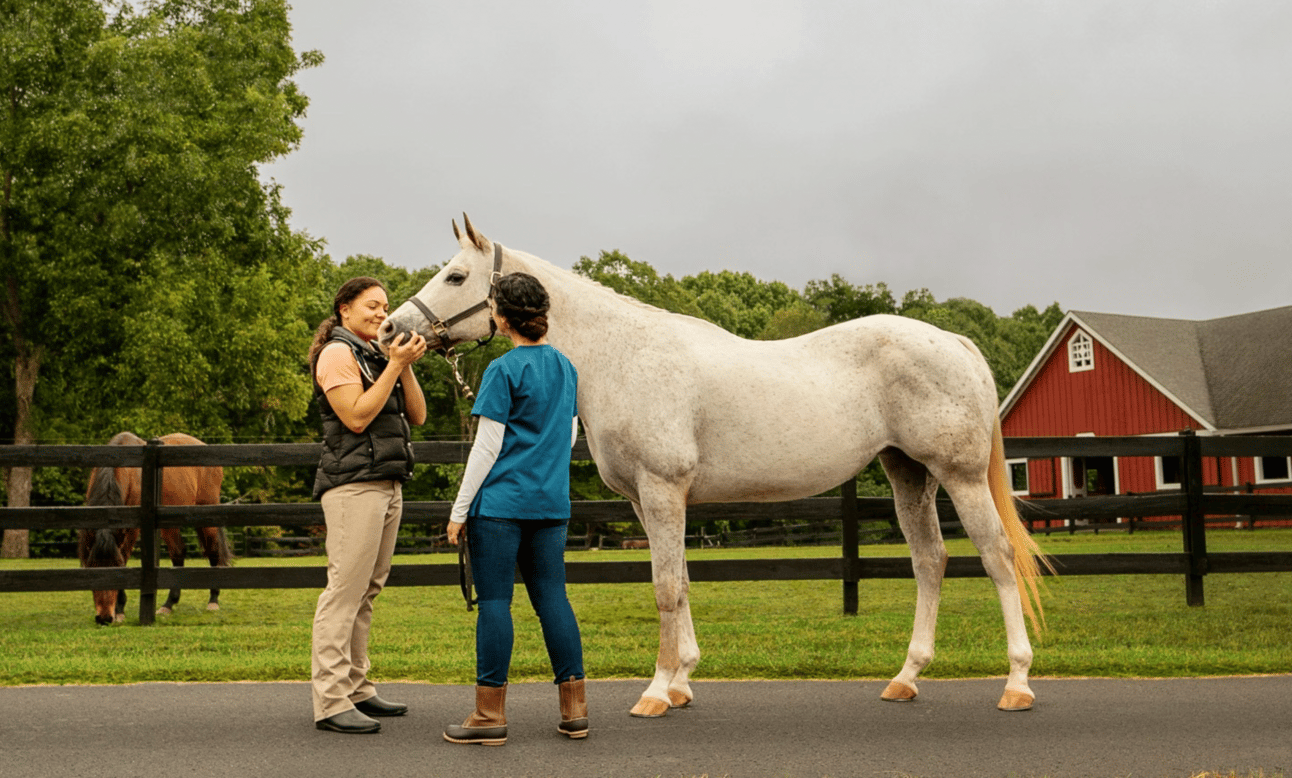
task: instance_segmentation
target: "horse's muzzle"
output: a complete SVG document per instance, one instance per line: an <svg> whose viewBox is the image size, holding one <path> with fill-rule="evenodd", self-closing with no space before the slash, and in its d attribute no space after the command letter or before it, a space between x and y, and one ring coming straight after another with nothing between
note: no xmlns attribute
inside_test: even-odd
<svg viewBox="0 0 1292 778"><path fill-rule="evenodd" d="M389 355L389 347L391 343L398 341L407 333L410 337L413 331L405 324L396 324L395 320L387 318L378 329L378 335L376 341L376 345L383 354Z"/></svg>

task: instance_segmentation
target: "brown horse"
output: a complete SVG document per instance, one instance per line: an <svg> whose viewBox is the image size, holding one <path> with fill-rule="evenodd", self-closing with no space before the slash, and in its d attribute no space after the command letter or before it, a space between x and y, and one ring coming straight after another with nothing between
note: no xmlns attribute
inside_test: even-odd
<svg viewBox="0 0 1292 778"><path fill-rule="evenodd" d="M163 469L162 505L207 505L219 503L223 471L222 467L170 467ZM140 528L113 529L79 530L78 556L82 567L100 567L125 566L140 535ZM136 506L140 504L142 480L140 468L101 468L92 471L86 498L86 505L115 505ZM229 565L231 557L223 527L196 527L197 536L203 552L212 567ZM95 621L100 625L124 621L125 591L94 591ZM178 528L160 530L173 566L182 568L185 558L185 543ZM160 437L161 442L170 445L203 445L202 441L184 433L173 433ZM122 432L112 438L108 445L146 445L144 440L129 432ZM167 599L157 613L161 615L170 614L180 598L181 590L171 589ZM211 589L207 610L218 610L219 589Z"/></svg>

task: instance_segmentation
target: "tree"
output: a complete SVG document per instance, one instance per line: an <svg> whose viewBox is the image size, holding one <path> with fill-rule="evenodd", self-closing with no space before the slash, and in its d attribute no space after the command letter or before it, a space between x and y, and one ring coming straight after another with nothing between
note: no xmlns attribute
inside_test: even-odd
<svg viewBox="0 0 1292 778"><path fill-rule="evenodd" d="M151 0L136 12L129 3L104 7L89 0L4 0L0 8L0 89L6 100L0 124L0 275L4 280L1 326L12 340L13 406L2 412L16 444L68 435L95 440L124 427L149 436L179 429L216 440L268 433L304 413L310 387L299 369L308 334L301 321L298 289L319 285L318 243L289 229L277 186L260 182L256 166L287 153L299 143L306 100L290 79L297 71L322 61L319 54L293 52L285 0ZM14 467L7 478L9 505L28 504L31 470Z"/></svg>
<svg viewBox="0 0 1292 778"><path fill-rule="evenodd" d="M898 309L892 293L886 284L854 286L836 273L827 281L810 281L806 284L803 296L811 305L824 313L830 325L873 314L896 314Z"/></svg>
<svg viewBox="0 0 1292 778"><path fill-rule="evenodd" d="M619 293L668 311L704 318L704 313L695 302L694 295L670 275L660 277L657 271L647 263L632 260L617 250L609 252L602 251L596 261L584 256L573 265L574 272L598 282Z"/></svg>
<svg viewBox="0 0 1292 778"><path fill-rule="evenodd" d="M800 294L781 282L763 282L747 272L738 273L724 270L717 273L705 271L695 276L685 276L679 284L694 296L695 302L706 319L741 337L752 339L760 336L777 312L803 302Z"/></svg>
<svg viewBox="0 0 1292 778"><path fill-rule="evenodd" d="M756 337L761 340L776 340L796 337L823 328L829 324L826 314L804 302L799 302L775 311Z"/></svg>

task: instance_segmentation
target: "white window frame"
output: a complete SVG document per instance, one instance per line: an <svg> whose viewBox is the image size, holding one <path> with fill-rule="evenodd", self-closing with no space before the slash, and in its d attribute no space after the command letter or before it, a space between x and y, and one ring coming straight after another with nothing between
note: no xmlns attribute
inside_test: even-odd
<svg viewBox="0 0 1292 778"><path fill-rule="evenodd" d="M1070 373L1089 371L1094 370L1094 351L1092 338L1083 330L1078 329L1068 341L1067 345Z"/></svg>
<svg viewBox="0 0 1292 778"><path fill-rule="evenodd" d="M1178 490L1182 488L1182 482L1168 483L1164 481L1164 476L1163 457L1154 457L1155 471L1155 478L1156 488L1158 491L1171 490ZM1181 474L1181 482L1182 480L1182 472Z"/></svg>
<svg viewBox="0 0 1292 778"><path fill-rule="evenodd" d="M1266 483L1285 483L1289 480L1287 477L1279 478L1266 478L1264 474L1264 457L1253 457L1254 465L1255 483L1259 484ZM1288 468L1289 476L1292 476L1292 457L1284 458L1288 463Z"/></svg>
<svg viewBox="0 0 1292 778"><path fill-rule="evenodd" d="M1010 482L1012 496L1028 496L1030 493L1030 469L1028 466L1028 459L1024 458L1006 459L1006 467ZM1025 488L1021 491L1013 488L1013 467L1020 464L1024 467L1025 481Z"/></svg>

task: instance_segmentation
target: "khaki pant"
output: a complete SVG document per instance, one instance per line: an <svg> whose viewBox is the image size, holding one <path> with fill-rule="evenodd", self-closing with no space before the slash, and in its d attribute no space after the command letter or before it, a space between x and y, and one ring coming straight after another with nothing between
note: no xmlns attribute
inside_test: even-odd
<svg viewBox="0 0 1292 778"><path fill-rule="evenodd" d="M328 490L321 498L327 529L328 584L318 599L312 638L312 688L314 719L318 721L353 708L355 703L376 696L376 688L366 677L370 666L367 649L373 602L388 578L402 511L402 485L396 481L374 481L341 485Z"/></svg>

